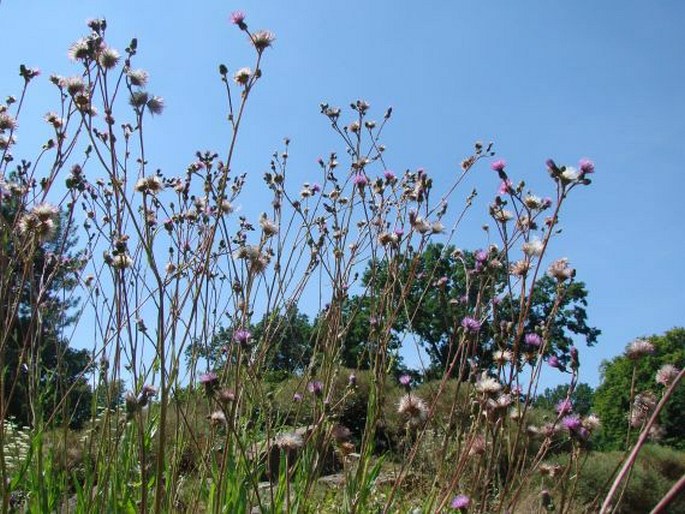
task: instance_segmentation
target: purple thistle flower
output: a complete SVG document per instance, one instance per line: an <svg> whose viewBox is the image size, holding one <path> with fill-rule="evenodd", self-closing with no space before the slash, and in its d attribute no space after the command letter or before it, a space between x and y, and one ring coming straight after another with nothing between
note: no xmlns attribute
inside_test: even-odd
<svg viewBox="0 0 685 514"><path fill-rule="evenodd" d="M353 177L352 182L353 180L353 184L362 189L367 185L368 185L368 179L364 173L360 172L361 173L356 173Z"/></svg>
<svg viewBox="0 0 685 514"><path fill-rule="evenodd" d="M218 377L216 373L210 371L199 376L199 382L204 385L207 386L215 383L218 381Z"/></svg>
<svg viewBox="0 0 685 514"><path fill-rule="evenodd" d="M318 183L314 183L312 186L312 191L315 193L317 193L321 191L321 187Z"/></svg>
<svg viewBox="0 0 685 514"><path fill-rule="evenodd" d="M384 172L384 176L386 180L390 182L396 180L396 176L394 172L391 170L385 170Z"/></svg>
<svg viewBox="0 0 685 514"><path fill-rule="evenodd" d="M296 393L293 394L293 401L298 402L302 401L303 397L302 394L296 392Z"/></svg>
<svg viewBox="0 0 685 514"><path fill-rule="evenodd" d="M404 374L399 377L399 382L402 386L407 387L410 385L411 381L411 376L407 374Z"/></svg>
<svg viewBox="0 0 685 514"><path fill-rule="evenodd" d="M559 360L556 356L553 355L548 358L548 365L554 368L561 369L561 364Z"/></svg>
<svg viewBox="0 0 685 514"><path fill-rule="evenodd" d="M251 332L245 329L239 329L234 332L233 338L236 342L242 345L248 344L252 336Z"/></svg>
<svg viewBox="0 0 685 514"><path fill-rule="evenodd" d="M563 418L561 422L563 427L567 429L570 432L576 432L582 427L582 423L578 415L568 415Z"/></svg>
<svg viewBox="0 0 685 514"><path fill-rule="evenodd" d="M491 169L494 171L501 172L505 169L506 165L506 161L502 159L492 162L491 165Z"/></svg>
<svg viewBox="0 0 685 514"><path fill-rule="evenodd" d="M245 18L245 16L244 12L240 11L235 11L231 13L230 18L231 23L237 25L242 29L245 24L244 22Z"/></svg>
<svg viewBox="0 0 685 514"><path fill-rule="evenodd" d="M402 237L404 233L404 230L400 227L394 229L394 234L398 236L398 237Z"/></svg>
<svg viewBox="0 0 685 514"><path fill-rule="evenodd" d="M458 509L460 510L469 508L470 503L470 499L467 495L460 494L453 499L450 506L454 509Z"/></svg>
<svg viewBox="0 0 685 514"><path fill-rule="evenodd" d="M323 393L323 383L319 380L313 380L308 383L307 386L308 391L318 397L322 395Z"/></svg>
<svg viewBox="0 0 685 514"><path fill-rule="evenodd" d="M349 375L348 380L348 382L349 386L353 387L357 385L357 377L355 373L353 372Z"/></svg>
<svg viewBox="0 0 685 514"><path fill-rule="evenodd" d="M210 371L199 376L199 382L204 386L206 394L211 395L217 387L219 379L216 373Z"/></svg>
<svg viewBox="0 0 685 514"><path fill-rule="evenodd" d="M552 204L553 203L551 198L547 197L543 199L542 204L542 208L549 208Z"/></svg>
<svg viewBox="0 0 685 514"><path fill-rule="evenodd" d="M538 348L540 347L542 343L542 339L538 334L534 333L527 333L524 337L525 344L532 347Z"/></svg>
<svg viewBox="0 0 685 514"><path fill-rule="evenodd" d="M557 168L555 161L550 158L546 160L546 166L551 170L556 170Z"/></svg>
<svg viewBox="0 0 685 514"><path fill-rule="evenodd" d="M462 321L461 325L467 333L478 333L481 327L481 323L477 320L471 317L466 316Z"/></svg>
<svg viewBox="0 0 685 514"><path fill-rule="evenodd" d="M475 259L478 263L485 263L488 258L488 254L489 253L484 250L481 249L476 251L474 255Z"/></svg>
<svg viewBox="0 0 685 514"><path fill-rule="evenodd" d="M555 407L556 412L561 416L565 416L571 413L573 409L573 402L569 399L565 399L558 402Z"/></svg>
<svg viewBox="0 0 685 514"><path fill-rule="evenodd" d="M501 181L501 182L498 189L498 194L501 195L505 195L512 189L513 183L508 179Z"/></svg>
<svg viewBox="0 0 685 514"><path fill-rule="evenodd" d="M581 159L579 163L579 167L582 173L585 174L589 174L594 173L595 168L594 164L591 160L587 159Z"/></svg>

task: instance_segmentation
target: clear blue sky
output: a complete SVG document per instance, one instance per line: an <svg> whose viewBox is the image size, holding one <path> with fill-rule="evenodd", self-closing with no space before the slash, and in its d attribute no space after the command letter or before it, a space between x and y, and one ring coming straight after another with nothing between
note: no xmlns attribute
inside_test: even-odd
<svg viewBox="0 0 685 514"><path fill-rule="evenodd" d="M67 75L77 70L65 57L69 44L86 32L84 20L101 15L109 19L109 43L123 51L132 36L139 37L139 65L151 72L150 92L166 98L166 114L154 120L148 154L152 164L169 173L183 169L197 149L225 150L228 129L224 121L224 96L216 70L220 62L234 70L252 63L243 35L227 22L231 10L245 10L250 28L270 28L278 37L273 49L267 53L264 77L251 104L237 165L258 180L284 136L292 138L291 171L303 182L316 174L315 158L341 148L318 111L321 100L344 106L358 97L369 101L380 119L385 106L394 106L394 117L385 137L388 160L394 170L422 167L446 182L477 139L495 141L498 155L508 161L510 173L541 193L552 192L543 166L546 157L574 165L580 157L592 157L597 167L594 184L571 199L563 219L564 233L552 248L552 257L568 256L590 291L590 321L604 331L596 348L582 348L582 379L596 386L600 361L618 353L636 336L655 334L685 323L683 264L682 176L685 159L685 30L685 3L676 0L651 2L629 0L556 2L542 1L438 1L421 3L395 0L330 2L267 0L235 2L158 2L86 0L54 1L3 0L0 6L0 26L5 48L0 65L0 95L18 93L22 82L17 73L20 62L43 69L42 85L35 88L22 124L42 127L38 119L54 104L57 95L46 79L52 73ZM498 186L488 166L482 166L471 178L461 197L477 186L480 199L455 243L467 249L485 244L480 225L486 221L486 204ZM19 131L23 150L36 149L46 133Z"/></svg>

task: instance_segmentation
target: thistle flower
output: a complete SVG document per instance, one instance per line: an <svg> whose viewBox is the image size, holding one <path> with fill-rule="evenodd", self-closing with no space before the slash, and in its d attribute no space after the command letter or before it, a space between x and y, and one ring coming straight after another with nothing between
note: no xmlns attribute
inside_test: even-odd
<svg viewBox="0 0 685 514"><path fill-rule="evenodd" d="M491 163L491 169L494 171L500 172L504 171L504 170L506 166L506 161L502 159L501 159Z"/></svg>
<svg viewBox="0 0 685 514"><path fill-rule="evenodd" d="M590 160L585 158L580 160L579 165L580 170L582 174L589 174L594 173L595 168L594 163Z"/></svg>
<svg viewBox="0 0 685 514"><path fill-rule="evenodd" d="M59 82L59 86L63 89L66 89L70 95L74 96L85 91L85 85L82 77L78 76L73 77L61 78Z"/></svg>
<svg viewBox="0 0 685 514"><path fill-rule="evenodd" d="M244 12L240 11L235 11L231 13L230 18L230 22L233 24L238 25L241 30L243 30L247 27L244 21L245 20L245 16Z"/></svg>
<svg viewBox="0 0 685 514"><path fill-rule="evenodd" d="M111 69L115 67L118 63L120 58L120 54L117 50L110 47L107 47L100 51L98 57L98 61L103 68L107 69Z"/></svg>
<svg viewBox="0 0 685 514"><path fill-rule="evenodd" d="M406 374L402 374L399 378L398 380L401 385L407 389L410 385L412 380L410 375Z"/></svg>
<svg viewBox="0 0 685 514"><path fill-rule="evenodd" d="M513 188L513 183L508 179L501 181L497 191L500 196L502 196L510 192Z"/></svg>
<svg viewBox="0 0 685 514"><path fill-rule="evenodd" d="M450 505L454 509L464 512L466 511L470 504L470 499L467 495L460 494L453 499Z"/></svg>
<svg viewBox="0 0 685 514"><path fill-rule="evenodd" d="M655 349L653 344L647 340L643 339L636 339L628 345L626 351L626 355L629 359L636 360L641 358L644 356L654 353Z"/></svg>
<svg viewBox="0 0 685 514"><path fill-rule="evenodd" d="M363 172L359 172L354 175L352 179L353 184L359 188L359 189L363 189L367 184L368 186L368 179L364 173Z"/></svg>
<svg viewBox="0 0 685 514"><path fill-rule="evenodd" d="M484 371L481 376L477 381L475 385L475 389L479 392L485 395L493 395L498 393L501 391L502 387L501 383L495 378L489 377L485 371Z"/></svg>
<svg viewBox="0 0 685 514"><path fill-rule="evenodd" d="M17 124L16 120L6 112L0 112L0 131L5 130L13 130L16 128Z"/></svg>
<svg viewBox="0 0 685 514"><path fill-rule="evenodd" d="M568 415L562 419L561 423L564 428L570 432L577 432L582 426L581 418L577 415Z"/></svg>
<svg viewBox="0 0 685 514"><path fill-rule="evenodd" d="M525 334L524 339L525 344L531 347L538 348L542 345L542 338L536 333L529 333Z"/></svg>
<svg viewBox="0 0 685 514"><path fill-rule="evenodd" d="M75 42L71 45L68 51L68 57L73 61L83 60L87 59L90 55L90 49L89 40L85 38L81 38Z"/></svg>
<svg viewBox="0 0 685 514"><path fill-rule="evenodd" d="M116 269L122 270L131 267L133 264L133 260L128 254L124 253L119 253L111 258L111 266Z"/></svg>
<svg viewBox="0 0 685 514"><path fill-rule="evenodd" d="M247 84L252 74L251 68L245 67L240 69L235 73L234 77L234 81L238 84L243 86L247 85Z"/></svg>
<svg viewBox="0 0 685 514"><path fill-rule="evenodd" d="M431 232L434 234L439 234L443 232L444 232L444 225L439 221L435 221L431 226Z"/></svg>
<svg viewBox="0 0 685 514"><path fill-rule="evenodd" d="M217 395L218 401L225 405L235 401L236 397L235 392L230 389L222 389Z"/></svg>
<svg viewBox="0 0 685 514"><path fill-rule="evenodd" d="M422 234L426 234L432 231L432 227L430 223L421 217L417 215L411 222L412 226L418 233Z"/></svg>
<svg viewBox="0 0 685 514"><path fill-rule="evenodd" d="M465 332L468 333L474 334L479 332L481 327L481 323L474 318L466 316L461 322L461 325Z"/></svg>
<svg viewBox="0 0 685 514"><path fill-rule="evenodd" d="M208 415L208 418L213 425L219 427L227 425L227 420L225 415L223 411L217 410Z"/></svg>
<svg viewBox="0 0 685 514"><path fill-rule="evenodd" d="M147 107L149 111L152 115L158 115L162 113L165 106L163 98L158 96L154 96L147 101Z"/></svg>
<svg viewBox="0 0 685 514"><path fill-rule="evenodd" d="M257 51L261 53L264 50L272 45L275 40L275 36L272 32L264 30L260 30L251 35L251 40Z"/></svg>
<svg viewBox="0 0 685 514"><path fill-rule="evenodd" d="M491 206L490 210L490 214L492 215L495 220L501 223L505 223L514 218L514 214L510 211L498 206Z"/></svg>
<svg viewBox="0 0 685 514"><path fill-rule="evenodd" d="M538 467L539 471L543 476L547 476L553 478L561 473L563 469L561 465L557 464L543 463Z"/></svg>
<svg viewBox="0 0 685 514"><path fill-rule="evenodd" d="M149 99L148 93L144 91L133 91L129 100L129 104L133 107L138 108L145 106Z"/></svg>
<svg viewBox="0 0 685 514"><path fill-rule="evenodd" d="M576 168L569 166L564 168L561 174L561 178L565 181L570 182L576 181L580 176L580 172Z"/></svg>
<svg viewBox="0 0 685 514"><path fill-rule="evenodd" d="M280 449L288 451L294 451L299 449L303 447L304 443L303 437L299 434L294 432L286 432L278 435L275 439L275 443Z"/></svg>
<svg viewBox="0 0 685 514"><path fill-rule="evenodd" d="M543 203L543 201L538 197L534 195L530 194L525 196L523 201L526 206L530 209L538 209L542 207Z"/></svg>
<svg viewBox="0 0 685 514"><path fill-rule="evenodd" d="M573 409L573 404L571 400L567 398L559 401L555 407L556 412L561 416L565 416L571 413Z"/></svg>
<svg viewBox="0 0 685 514"><path fill-rule="evenodd" d="M666 387L670 386L678 375L680 371L678 368L671 364L665 364L656 372L656 382Z"/></svg>
<svg viewBox="0 0 685 514"><path fill-rule="evenodd" d="M323 383L319 380L313 380L308 383L307 386L308 391L315 396L319 397L322 396L323 392L323 387L324 387Z"/></svg>
<svg viewBox="0 0 685 514"><path fill-rule="evenodd" d="M205 373L204 373L199 376L199 382L205 387L205 391L208 395L214 392L218 384L219 379L216 373L210 371Z"/></svg>
<svg viewBox="0 0 685 514"><path fill-rule="evenodd" d="M391 183L395 181L396 181L396 177L395 173L391 170L385 170L384 173L384 177L386 181Z"/></svg>
<svg viewBox="0 0 685 514"><path fill-rule="evenodd" d="M149 78L148 72L140 68L135 70L127 70L126 74L132 86L144 87L147 83Z"/></svg>
<svg viewBox="0 0 685 514"><path fill-rule="evenodd" d="M221 201L219 206L221 211L225 214L229 214L233 212L233 207L231 203L227 200L225 199Z"/></svg>
<svg viewBox="0 0 685 514"><path fill-rule="evenodd" d="M143 177L139 179L134 187L135 191L145 193L156 194L162 191L164 187L162 180L158 175L152 175L147 177Z"/></svg>
<svg viewBox="0 0 685 514"><path fill-rule="evenodd" d="M64 122L62 118L61 118L54 112L48 112L44 117L45 121L53 126L53 128L58 129L62 127Z"/></svg>
<svg viewBox="0 0 685 514"><path fill-rule="evenodd" d="M581 421L583 425L587 430L591 431L595 430L601 426L601 422L599 417L594 414L590 414Z"/></svg>
<svg viewBox="0 0 685 514"><path fill-rule="evenodd" d="M548 274L552 277L556 279L560 283L572 279L575 275L575 269L571 268L568 264L568 258L562 258L555 261L549 266L548 270Z"/></svg>
<svg viewBox="0 0 685 514"><path fill-rule="evenodd" d="M417 425L426 420L428 413L428 407L424 400L416 395L409 394L405 394L400 400L398 405L397 412L401 415L407 418L408 423L412 425Z"/></svg>
<svg viewBox="0 0 685 514"><path fill-rule="evenodd" d="M265 214L262 214L259 222L264 234L267 238L271 237L277 234L279 230L278 225L274 222L268 219Z"/></svg>
<svg viewBox="0 0 685 514"><path fill-rule="evenodd" d="M529 257L538 257L542 255L544 248L544 243L539 239L533 239L533 240L523 243L522 248L523 253Z"/></svg>
<svg viewBox="0 0 685 514"><path fill-rule="evenodd" d="M507 362L511 362L513 358L512 352L508 350L498 350L493 353L493 361L500 366L504 365Z"/></svg>
<svg viewBox="0 0 685 514"><path fill-rule="evenodd" d="M531 264L529 260L520 260L515 262L510 265L509 272L512 276L521 277L526 276L530 270Z"/></svg>
<svg viewBox="0 0 685 514"><path fill-rule="evenodd" d="M562 369L562 365L559 359L555 355L551 355L548 359L547 361L549 366L553 368Z"/></svg>
<svg viewBox="0 0 685 514"><path fill-rule="evenodd" d="M252 336L251 332L245 329L237 329L233 335L234 341L242 345L247 345L250 341Z"/></svg>

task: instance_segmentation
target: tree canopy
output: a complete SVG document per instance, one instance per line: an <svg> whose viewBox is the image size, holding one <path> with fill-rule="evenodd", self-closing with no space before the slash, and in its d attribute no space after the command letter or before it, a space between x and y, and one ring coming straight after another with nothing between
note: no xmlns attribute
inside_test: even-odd
<svg viewBox="0 0 685 514"><path fill-rule="evenodd" d="M35 238L31 247L22 246L22 240L17 238L13 228L22 215L26 215L25 208L9 198L4 198L0 210L0 264L3 270L2 299L2 319L6 331L2 340L2 369L3 413L14 418L22 425L36 423L36 416L77 427L90 415L92 392L84 373L89 369L90 357L86 350L73 350L62 331L74 322L73 309L78 302L72 294L77 284L83 257L82 252L76 251L77 240L68 228L67 220L55 210L54 230L49 231L46 238ZM32 387L41 391L39 405L29 403L29 391Z"/></svg>
<svg viewBox="0 0 685 514"><path fill-rule="evenodd" d="M662 335L652 335L645 339L653 345L653 353L644 355L638 359L632 359L627 355L621 355L603 363L601 369L601 382L595 393L594 406L602 422L601 446L610 449L617 449L625 446L631 407L631 389L633 393L633 400L639 394L653 394L657 400L663 392L664 386L656 381L657 372L665 365L672 365L681 369L685 364L685 328L675 328ZM656 433L663 443L685 449L685 388L681 383L663 410L659 419L660 430ZM633 437L639 433L639 427L633 427ZM636 378L633 385L633 374Z"/></svg>
<svg viewBox="0 0 685 514"><path fill-rule="evenodd" d="M402 256L397 287L402 289L394 295L403 302L393 326L394 334L415 333L431 360L432 371L443 372L456 350L454 340L463 318L474 314L478 307L495 303L494 313L481 324L479 346L479 358L489 361L492 350L497 349L496 338L501 337L507 322L518 319L519 299L516 295L501 294L508 291L507 275L501 265L496 266L496 252L489 250L466 252L439 244L429 244L421 254ZM537 280L525 324L525 332L533 332L549 317L555 307L555 301L560 301L549 330L550 343L547 348L548 354L557 356L562 367L569 363L574 337L582 336L588 345L595 344L601 331L589 325L586 311L588 291L583 283L574 281L567 285L559 298L556 282L550 277L544 276ZM346 353L351 354L363 354L359 347L367 343L369 329L368 316L364 315L364 302L353 297L351 301L362 305L359 321L346 340ZM370 262L364 275L364 286L387 283L387 262Z"/></svg>

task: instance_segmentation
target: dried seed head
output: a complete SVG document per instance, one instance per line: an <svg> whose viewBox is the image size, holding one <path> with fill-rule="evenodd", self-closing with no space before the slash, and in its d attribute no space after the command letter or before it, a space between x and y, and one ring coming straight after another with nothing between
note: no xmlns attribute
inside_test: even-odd
<svg viewBox="0 0 685 514"><path fill-rule="evenodd" d="M107 69L111 69L115 67L118 63L120 58L120 54L117 50L110 47L106 47L99 53L98 57L98 61L103 68Z"/></svg>
<svg viewBox="0 0 685 514"><path fill-rule="evenodd" d="M636 339L628 345L626 351L626 355L629 359L636 360L641 358L644 356L654 353L655 349L653 344L647 340L643 339Z"/></svg>
<svg viewBox="0 0 685 514"><path fill-rule="evenodd" d="M666 387L670 386L676 378L680 371L678 368L671 364L665 364L657 371L656 376L656 382Z"/></svg>
<svg viewBox="0 0 685 514"><path fill-rule="evenodd" d="M416 425L426 420L428 413L428 407L423 399L414 394L405 394L399 401L397 412L408 419L406 420L412 425Z"/></svg>
<svg viewBox="0 0 685 514"><path fill-rule="evenodd" d="M140 87L144 87L147 84L149 77L148 73L145 70L139 69L135 70L130 70L126 73L131 85Z"/></svg>

